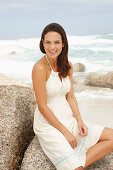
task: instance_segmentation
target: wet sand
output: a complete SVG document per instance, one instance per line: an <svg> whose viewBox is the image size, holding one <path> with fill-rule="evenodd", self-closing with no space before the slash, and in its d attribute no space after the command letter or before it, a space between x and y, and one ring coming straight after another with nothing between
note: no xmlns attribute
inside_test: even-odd
<svg viewBox="0 0 113 170"><path fill-rule="evenodd" d="M93 98L89 97L85 98L84 97L82 98L76 97L79 107L80 112L83 119L86 121L94 122L95 123L106 126L107 127L113 128L113 98L107 98L104 96L101 98L97 96L98 97ZM7 77L6 75L2 74L0 74L0 85L17 85L29 87L33 88L32 85L33 84L26 84L23 82L19 80L11 78L12 77ZM92 94L92 91L97 91L97 95L98 94L98 90L100 90L100 88L87 86L87 87L83 85L78 84L78 86L76 85L75 93L76 92L82 92L80 91L90 90ZM103 89L103 93L105 90L107 89ZM112 93L111 95L113 95Z"/></svg>
<svg viewBox="0 0 113 170"><path fill-rule="evenodd" d="M113 99L111 98L90 98L86 99L83 99L77 100L79 107L80 112L82 117L85 121L89 121L97 124L103 125L110 128L113 128Z"/></svg>

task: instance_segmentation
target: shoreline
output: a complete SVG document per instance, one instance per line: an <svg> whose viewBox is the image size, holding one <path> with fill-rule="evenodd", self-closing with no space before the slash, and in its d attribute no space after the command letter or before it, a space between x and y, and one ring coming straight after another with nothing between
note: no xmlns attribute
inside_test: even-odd
<svg viewBox="0 0 113 170"><path fill-rule="evenodd" d="M95 123L106 126L112 128L113 128L113 99L110 94L108 95L104 95L104 91L106 93L110 91L111 95L113 92L113 90L111 89L107 89L105 88L88 86L81 84L74 84L74 88L75 96L77 100L81 116L82 116L83 120ZM17 79L12 78L0 73L0 86L4 85L8 86L9 85L16 85L20 86L27 87L31 88L33 90L32 84L26 84L23 82ZM96 97L94 93L94 91L96 93ZM102 91L101 92L101 93L98 92ZM93 94L94 96L91 95ZM88 94L89 92L89 96Z"/></svg>
<svg viewBox="0 0 113 170"><path fill-rule="evenodd" d="M80 99L79 101L77 97L77 100L79 108L80 113L84 121L86 121L94 123L105 126L105 127L112 128L113 130L113 99L107 98L108 99L104 98L96 98Z"/></svg>

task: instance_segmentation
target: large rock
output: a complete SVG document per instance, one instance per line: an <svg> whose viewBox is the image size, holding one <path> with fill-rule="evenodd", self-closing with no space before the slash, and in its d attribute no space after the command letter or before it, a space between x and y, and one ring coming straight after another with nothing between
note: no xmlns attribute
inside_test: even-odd
<svg viewBox="0 0 113 170"><path fill-rule="evenodd" d="M84 82L86 78L86 76L82 75L75 75L77 76L73 76L73 84L84 84Z"/></svg>
<svg viewBox="0 0 113 170"><path fill-rule="evenodd" d="M84 82L85 85L92 86L100 87L109 88L113 89L113 72L110 72L102 75L95 73L91 73L89 74Z"/></svg>
<svg viewBox="0 0 113 170"><path fill-rule="evenodd" d="M0 85L0 116L1 120L0 125L1 125L0 146L1 153L0 156L0 162L1 160L0 169L3 170L17 170L22 161L23 155L28 145L33 138L34 134L32 126L33 122L33 115L35 108L36 103L32 89L29 87L13 85L4 85ZM8 80L7 83L8 84Z"/></svg>
<svg viewBox="0 0 113 170"><path fill-rule="evenodd" d="M96 87L92 86L87 86L83 84L74 84L73 86L74 88L74 92L79 93L83 91L96 91L103 90L103 93L105 91L106 92L105 88Z"/></svg>
<svg viewBox="0 0 113 170"><path fill-rule="evenodd" d="M39 143L39 141L36 135L35 135L34 139L32 141L26 151L24 155L24 156L21 166L21 170L55 170L55 167L54 166L48 158L44 153Z"/></svg>
<svg viewBox="0 0 113 170"><path fill-rule="evenodd" d="M56 169L49 159L48 158L44 153L40 146L39 141L36 135L27 149L24 155L24 156L21 166L21 170L56 170ZM100 160L96 162L90 166L85 169L88 170L113 170L113 153Z"/></svg>
<svg viewBox="0 0 113 170"><path fill-rule="evenodd" d="M94 163L88 167L87 166L86 170L113 170L113 153L112 153L108 155L104 158Z"/></svg>
<svg viewBox="0 0 113 170"><path fill-rule="evenodd" d="M4 79L4 75L2 75L2 82L0 78L0 113L1 121L0 123L1 127L0 132L1 130L0 151L0 159L1 163L0 166L0 170L19 170L20 168L23 170L51 170L55 170L54 166L47 157L42 150L38 140L37 136L34 137L34 134L32 126L33 124L33 119L34 111L36 106L36 102L32 88L31 88L23 83L9 78ZM105 158L101 160L90 166L88 170L92 170L105 169L112 170L113 164L113 154L110 154ZM19 84L19 86L17 85L13 85L15 84ZM22 161L22 166L21 164Z"/></svg>
<svg viewBox="0 0 113 170"><path fill-rule="evenodd" d="M15 85L19 86L30 87L30 86L22 81L15 78L9 77L4 74L0 73L0 85Z"/></svg>
<svg viewBox="0 0 113 170"><path fill-rule="evenodd" d="M73 71L76 72L84 72L85 70L85 65L81 64L82 63L77 63L73 65Z"/></svg>

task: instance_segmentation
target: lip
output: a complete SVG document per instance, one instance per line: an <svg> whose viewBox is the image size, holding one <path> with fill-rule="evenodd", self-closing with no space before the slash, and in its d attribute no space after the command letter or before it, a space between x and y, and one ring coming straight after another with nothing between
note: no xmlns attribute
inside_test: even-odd
<svg viewBox="0 0 113 170"><path fill-rule="evenodd" d="M58 51L49 51L50 54L54 54Z"/></svg>

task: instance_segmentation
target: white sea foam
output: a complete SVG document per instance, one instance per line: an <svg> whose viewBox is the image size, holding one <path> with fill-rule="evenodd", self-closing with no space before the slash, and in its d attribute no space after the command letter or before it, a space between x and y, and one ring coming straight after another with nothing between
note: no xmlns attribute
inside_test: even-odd
<svg viewBox="0 0 113 170"><path fill-rule="evenodd" d="M113 61L107 60L105 60L101 61L103 60L94 61L96 60L92 61L87 60L89 59L79 58L75 58L69 57L69 59L73 64L80 63L84 64L86 68L85 72L88 73L89 72L93 72L106 73L110 71L113 71Z"/></svg>
<svg viewBox="0 0 113 170"><path fill-rule="evenodd" d="M0 40L0 59L6 56L10 56L12 52L14 54L18 53L20 54L26 52L29 48L29 50L32 49L38 49L39 47L39 42L40 38L36 38L32 39L28 39L12 40Z"/></svg>
<svg viewBox="0 0 113 170"><path fill-rule="evenodd" d="M113 34L99 35L78 36L66 36L68 37L69 45L69 59L72 63L73 64L77 63L81 63L85 65L86 69L85 73L82 74L86 74L90 72L96 72L105 73L109 71L113 71ZM15 78L18 78L22 80L31 82L30 76L33 63L34 63L44 55L40 52L39 46L40 38L31 38L33 39L28 39L8 40L0 40L0 71L1 73L5 73L12 76L18 76Z"/></svg>
<svg viewBox="0 0 113 170"><path fill-rule="evenodd" d="M93 91L89 90L83 91L79 93L76 92L75 95L79 101L80 100L82 99L83 100L91 98L100 98L104 99L102 98L108 99L106 98L111 99L113 99L113 90L108 88L105 88L107 89L97 91Z"/></svg>
<svg viewBox="0 0 113 170"><path fill-rule="evenodd" d="M25 82L26 83L31 83L32 79L31 81L31 74L34 63L35 62L17 62L13 61L7 62L8 61L4 61L0 62L0 73L3 73L7 75L8 76L12 77L17 78Z"/></svg>
<svg viewBox="0 0 113 170"><path fill-rule="evenodd" d="M103 51L108 52L113 52L113 47L82 47L74 45L70 45L70 49L73 50L86 50L86 49L90 51L99 52L97 51L102 51L105 52Z"/></svg>
<svg viewBox="0 0 113 170"><path fill-rule="evenodd" d="M107 44L112 45L113 44L113 40L109 39L98 38L98 36L96 36L90 35L92 36L88 35L90 36L68 36L68 39L69 45L86 46L90 45L91 47L92 43L94 45L106 45ZM111 36L113 36L112 34Z"/></svg>

